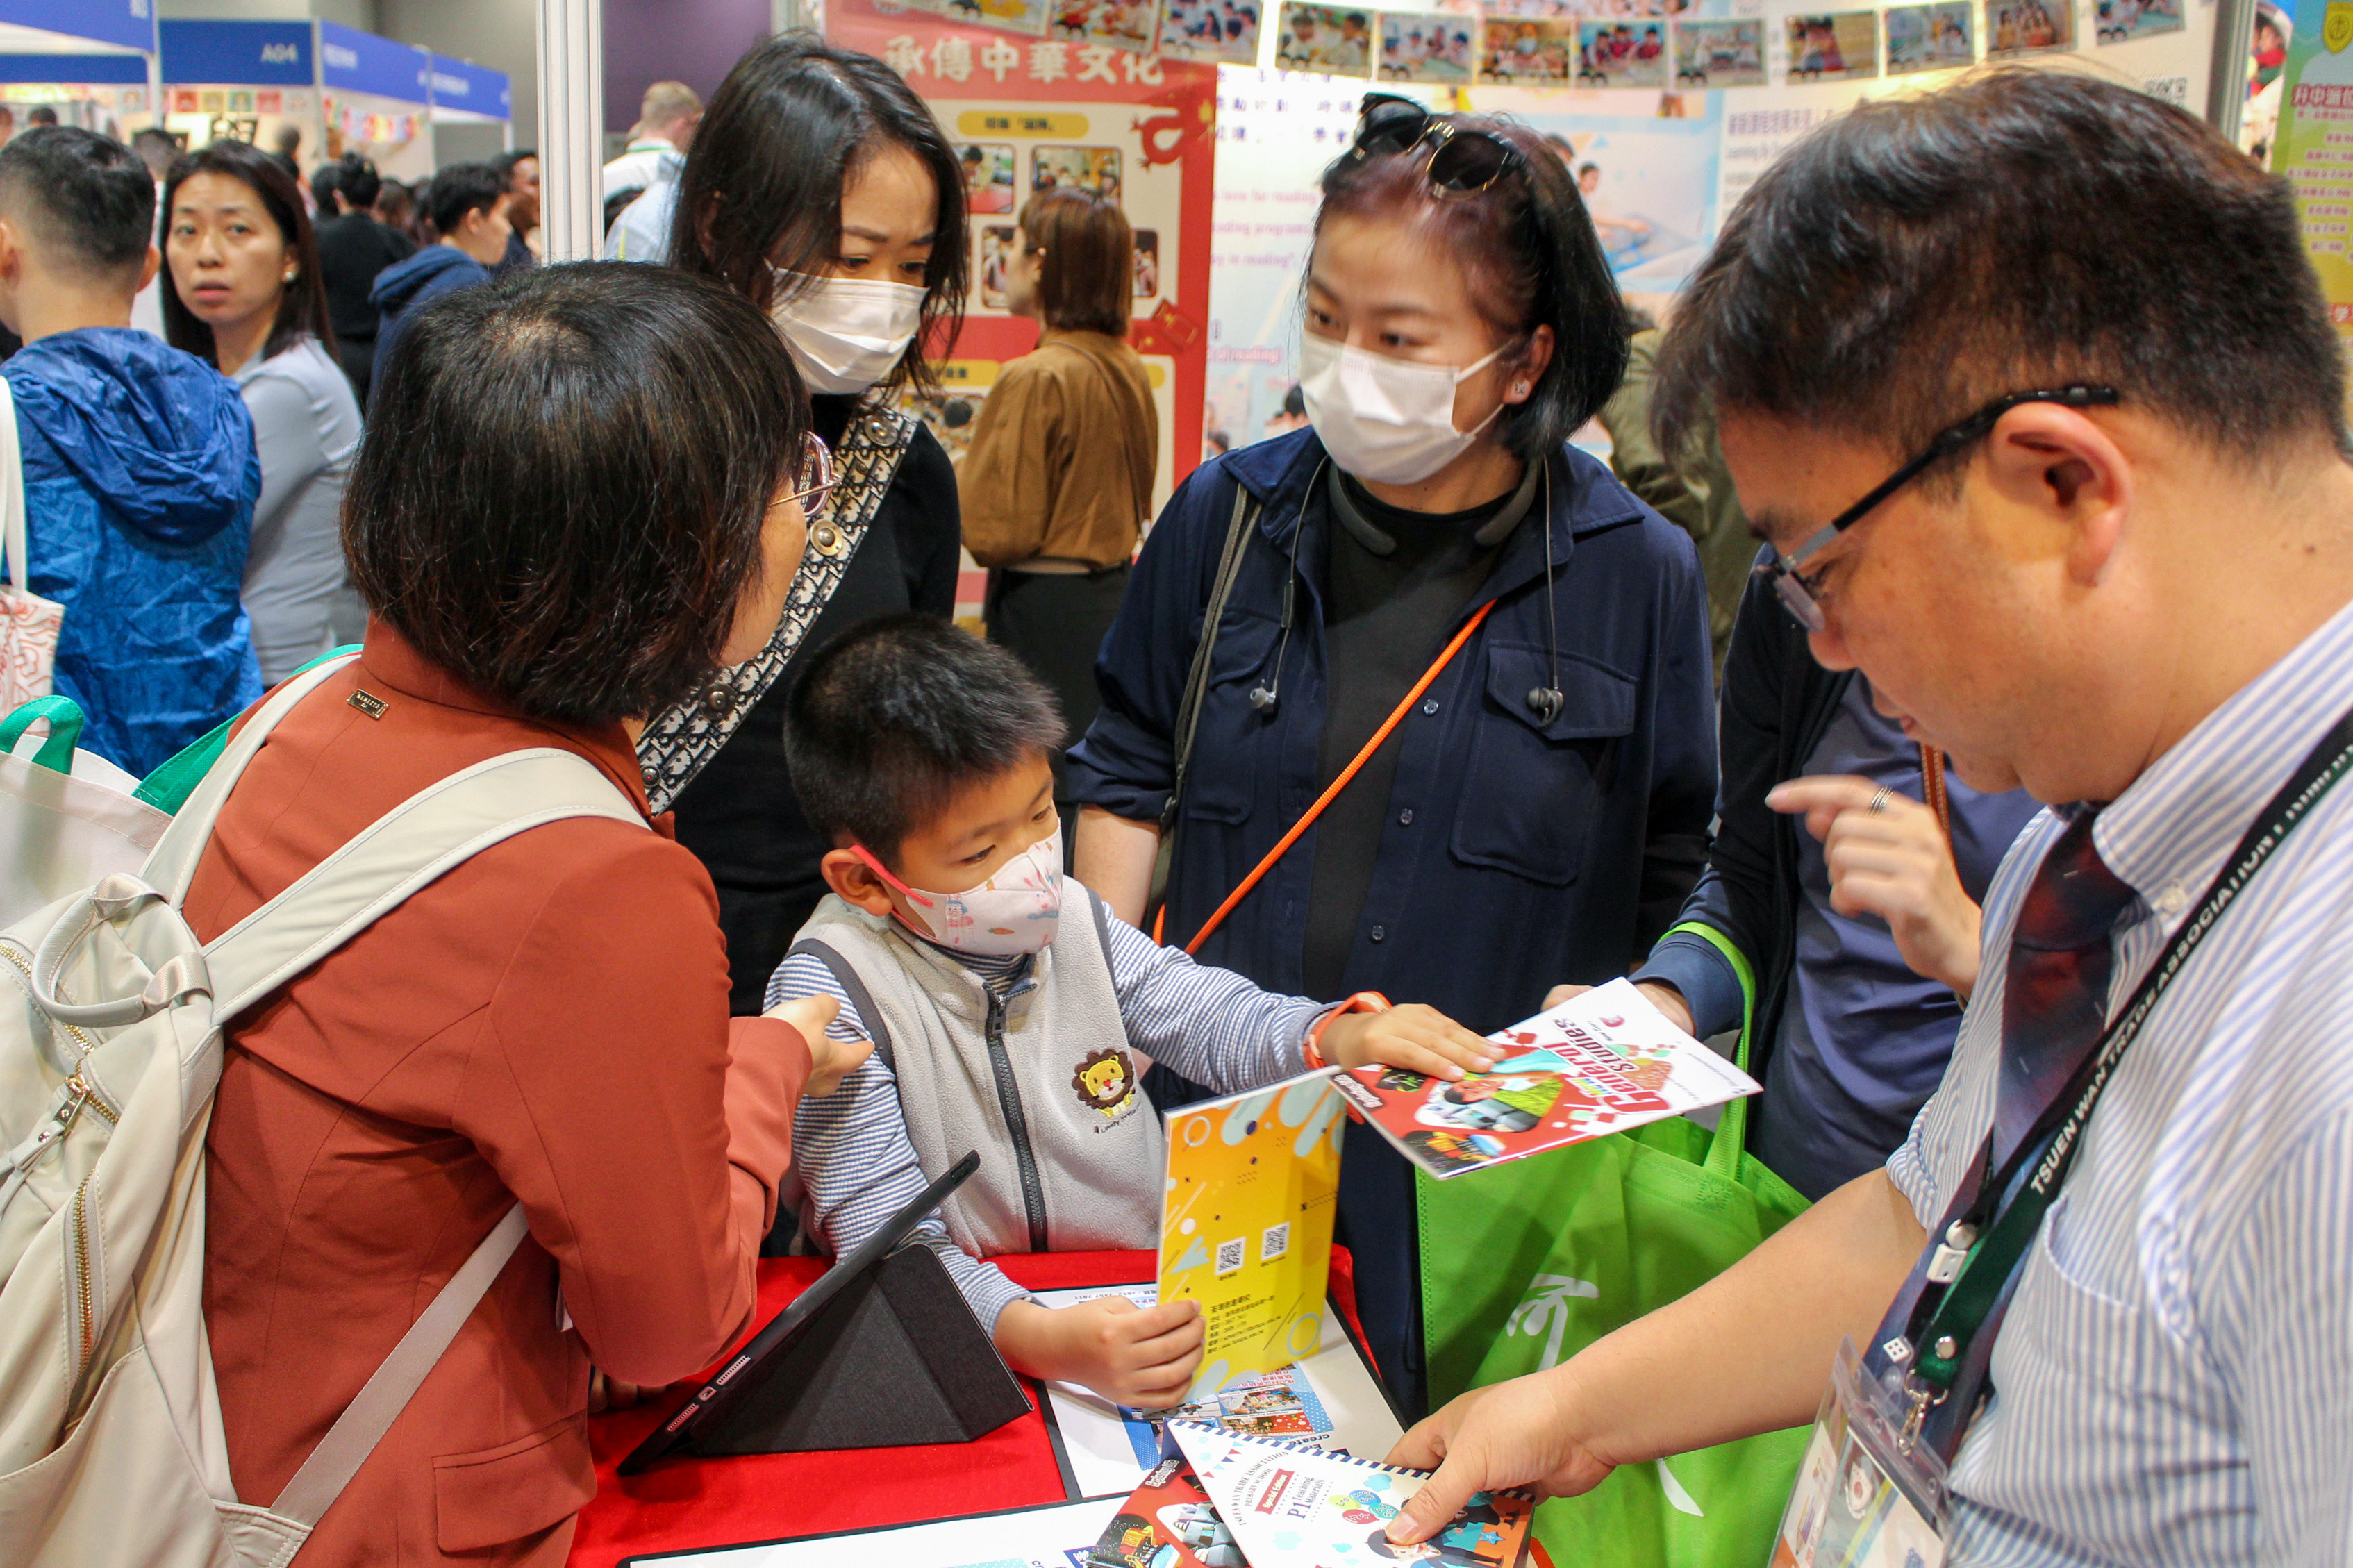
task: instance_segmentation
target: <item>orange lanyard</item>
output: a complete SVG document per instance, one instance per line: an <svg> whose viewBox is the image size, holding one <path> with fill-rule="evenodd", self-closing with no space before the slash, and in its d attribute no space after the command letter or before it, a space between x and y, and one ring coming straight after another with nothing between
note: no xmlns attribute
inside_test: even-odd
<svg viewBox="0 0 2353 1568"><path fill-rule="evenodd" d="M1496 601L1489 600L1462 626L1346 766L1298 820L1225 900L1184 949L1192 955L1315 821L1372 757L1496 605ZM1163 940L1166 916L1165 905L1155 927L1155 941Z"/></svg>

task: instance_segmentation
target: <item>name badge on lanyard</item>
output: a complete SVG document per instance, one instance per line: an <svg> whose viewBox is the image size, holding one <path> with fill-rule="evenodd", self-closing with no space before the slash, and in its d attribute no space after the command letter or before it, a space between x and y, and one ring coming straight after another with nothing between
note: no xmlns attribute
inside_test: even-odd
<svg viewBox="0 0 2353 1568"><path fill-rule="evenodd" d="M1901 1438L1913 1404L1899 1380L1892 1387L1866 1372L1851 1339L1843 1340L1797 1482L1777 1536L1770 1568L1942 1568L1946 1522L1946 1463L1933 1448L1914 1443L1907 1451Z"/></svg>

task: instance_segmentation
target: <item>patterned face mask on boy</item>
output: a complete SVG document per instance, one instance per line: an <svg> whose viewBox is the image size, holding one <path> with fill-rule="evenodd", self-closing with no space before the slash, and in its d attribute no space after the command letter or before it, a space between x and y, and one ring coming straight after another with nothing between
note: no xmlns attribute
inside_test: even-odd
<svg viewBox="0 0 2353 1568"><path fill-rule="evenodd" d="M916 889L901 881L862 846L851 845L854 853L911 904L916 920L907 922L916 934L945 949L979 957L1009 958L1042 951L1055 937L1061 906L1060 870L1063 859L1063 840L1060 828L1010 860L979 886L955 894Z"/></svg>

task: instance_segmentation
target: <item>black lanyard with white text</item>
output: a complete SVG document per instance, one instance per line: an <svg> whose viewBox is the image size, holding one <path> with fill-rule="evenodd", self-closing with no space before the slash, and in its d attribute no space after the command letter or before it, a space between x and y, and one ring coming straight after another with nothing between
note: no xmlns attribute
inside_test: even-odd
<svg viewBox="0 0 2353 1568"><path fill-rule="evenodd" d="M1949 1461L1975 1410L1941 1411L1975 1345L1980 1365L1992 1342L1977 1343L1989 1319L2001 1310L2041 1226L2081 1150L2087 1125L2127 1048L2137 1037L2162 995L2227 910L2293 830L2353 766L2353 711L2328 730L2257 818L2216 880L2059 1094L2044 1110L1992 1182L1982 1180L1993 1150L1990 1131L1963 1183L1963 1194L1925 1257L1925 1282L1904 1323L1883 1324L1878 1352L1903 1377L1908 1405L1899 1446L1906 1452L1924 1437Z"/></svg>

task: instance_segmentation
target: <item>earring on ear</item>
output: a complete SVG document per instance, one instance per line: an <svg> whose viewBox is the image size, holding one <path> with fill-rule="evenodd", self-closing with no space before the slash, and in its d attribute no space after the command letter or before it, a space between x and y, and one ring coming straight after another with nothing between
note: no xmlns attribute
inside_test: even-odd
<svg viewBox="0 0 2353 1568"><path fill-rule="evenodd" d="M1528 390L1528 385L1525 382L1515 383L1514 389L1515 395L1525 395Z"/></svg>

